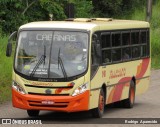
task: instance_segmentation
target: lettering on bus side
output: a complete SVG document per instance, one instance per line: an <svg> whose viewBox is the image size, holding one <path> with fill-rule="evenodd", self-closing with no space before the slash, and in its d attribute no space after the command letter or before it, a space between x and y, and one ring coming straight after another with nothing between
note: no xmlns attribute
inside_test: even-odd
<svg viewBox="0 0 160 127"><path fill-rule="evenodd" d="M120 77L124 77L126 74L126 68L119 68L121 69L112 70L110 71L110 75L109 79L117 78Z"/></svg>

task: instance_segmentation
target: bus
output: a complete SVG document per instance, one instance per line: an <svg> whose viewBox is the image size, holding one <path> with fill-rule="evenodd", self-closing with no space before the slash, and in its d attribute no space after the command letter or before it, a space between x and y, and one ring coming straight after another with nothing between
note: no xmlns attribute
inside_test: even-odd
<svg viewBox="0 0 160 127"><path fill-rule="evenodd" d="M30 117L38 116L41 109L42 110L46 110L68 112L88 111L92 113L92 116L98 118L102 117L104 113L105 105L118 102L123 106L127 108L132 108L135 101L135 96L143 93L148 89L150 81L150 67L151 63L150 46L150 26L148 22L143 21L125 20L121 20L109 18L75 18L71 19L67 19L63 21L44 21L27 23L19 28L18 32L14 32L10 35L5 56L11 56L13 38L17 37L16 42L12 79L12 103L14 107L26 110Z"/></svg>

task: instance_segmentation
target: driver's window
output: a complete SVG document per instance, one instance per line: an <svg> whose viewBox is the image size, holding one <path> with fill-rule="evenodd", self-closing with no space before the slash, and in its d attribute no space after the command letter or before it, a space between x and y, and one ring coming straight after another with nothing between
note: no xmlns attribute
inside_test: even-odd
<svg viewBox="0 0 160 127"><path fill-rule="evenodd" d="M99 65L100 61L100 56L99 58L97 49L99 48L97 44L98 39L98 35L97 34L93 34L92 38L91 49L91 76L92 78L95 73Z"/></svg>

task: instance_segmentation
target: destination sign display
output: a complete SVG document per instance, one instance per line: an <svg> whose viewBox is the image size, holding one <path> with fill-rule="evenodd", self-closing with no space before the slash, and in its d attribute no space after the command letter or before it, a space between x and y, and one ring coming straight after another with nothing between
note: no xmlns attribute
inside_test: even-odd
<svg viewBox="0 0 160 127"><path fill-rule="evenodd" d="M72 35L68 34L69 35L65 34L65 35L60 34L56 34L54 35L53 36L53 40L56 41L70 41L74 42L78 39L76 39L76 35ZM40 40L40 41L44 40L51 41L52 39L52 34L37 34L36 36L36 40Z"/></svg>

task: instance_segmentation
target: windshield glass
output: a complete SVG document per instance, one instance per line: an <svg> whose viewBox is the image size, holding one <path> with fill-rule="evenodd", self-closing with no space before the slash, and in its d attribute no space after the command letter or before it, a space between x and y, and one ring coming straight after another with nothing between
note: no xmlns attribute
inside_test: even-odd
<svg viewBox="0 0 160 127"><path fill-rule="evenodd" d="M88 41L88 34L84 32L77 32L51 31L22 31L19 35L18 43L15 61L15 68L18 72L27 76L41 78L62 78L75 76L81 74L86 71L87 67L87 63Z"/></svg>

